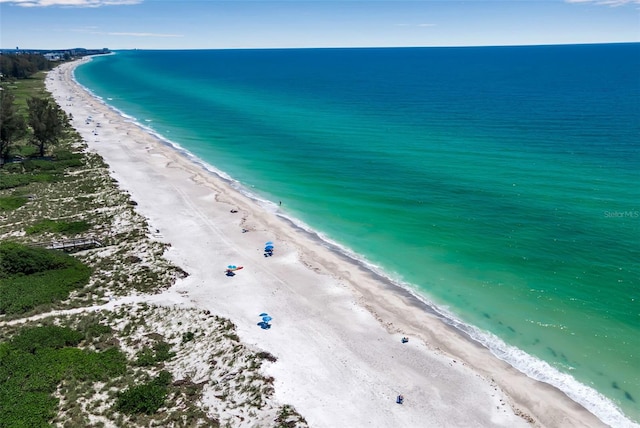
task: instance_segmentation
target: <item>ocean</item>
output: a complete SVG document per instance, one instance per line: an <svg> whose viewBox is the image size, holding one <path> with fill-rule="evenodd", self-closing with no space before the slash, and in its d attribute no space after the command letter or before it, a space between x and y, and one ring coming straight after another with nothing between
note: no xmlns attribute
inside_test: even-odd
<svg viewBox="0 0 640 428"><path fill-rule="evenodd" d="M119 51L114 55L99 57L75 70L77 81L125 115L196 158L212 171L232 179L236 187L260 201L268 209L279 209L287 217L429 303L447 321L491 349L494 354L535 379L555 385L611 426L634 426L640 419L640 43L618 44L508 47Z"/></svg>

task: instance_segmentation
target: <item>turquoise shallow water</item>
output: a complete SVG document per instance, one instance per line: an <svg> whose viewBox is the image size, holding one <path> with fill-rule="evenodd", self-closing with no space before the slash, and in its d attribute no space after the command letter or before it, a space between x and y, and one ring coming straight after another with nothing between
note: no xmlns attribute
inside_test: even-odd
<svg viewBox="0 0 640 428"><path fill-rule="evenodd" d="M636 44L487 48L327 49L180 51L125 51L99 58L75 70L77 80L111 105L241 183L258 198L282 202L285 212L434 304L446 318L528 375L555 384L613 426L631 425L627 418L640 421L640 88L640 45Z"/></svg>

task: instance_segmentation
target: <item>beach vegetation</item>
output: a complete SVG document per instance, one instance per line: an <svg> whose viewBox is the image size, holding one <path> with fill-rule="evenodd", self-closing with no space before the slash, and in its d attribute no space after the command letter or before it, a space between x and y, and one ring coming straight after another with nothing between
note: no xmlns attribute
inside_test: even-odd
<svg viewBox="0 0 640 428"><path fill-rule="evenodd" d="M22 162L22 167L25 172L37 173L38 172L62 175L69 168L73 168L82 166L81 156L77 155L72 157L67 157L67 152L63 151L63 158L58 157L56 151L50 159L28 159Z"/></svg>
<svg viewBox="0 0 640 428"><path fill-rule="evenodd" d="M15 103L15 96L10 90L2 90L0 93L0 168L4 165L6 159L8 158L12 143L22 136L26 133L26 123L23 116L18 113Z"/></svg>
<svg viewBox="0 0 640 428"><path fill-rule="evenodd" d="M195 337L195 333L191 331L186 331L182 336L182 342L183 344L193 340Z"/></svg>
<svg viewBox="0 0 640 428"><path fill-rule="evenodd" d="M3 79L25 79L40 71L50 70L52 66L52 62L48 60L41 54L29 54L21 53L20 55L3 53L0 57L0 73L3 77Z"/></svg>
<svg viewBox="0 0 640 428"><path fill-rule="evenodd" d="M28 114L27 101L28 98L36 96L48 96L48 93L45 88L44 81L47 72L38 72L28 78L21 79L10 82L3 82L2 85L3 90L10 90L15 96L15 103L18 113L22 115L26 119Z"/></svg>
<svg viewBox="0 0 640 428"><path fill-rule="evenodd" d="M293 406L289 405L283 405L279 410L277 418L275 420L276 424L276 428L293 428L299 426L299 424L307 424L306 420L297 412Z"/></svg>
<svg viewBox="0 0 640 428"><path fill-rule="evenodd" d="M58 220L44 219L37 222L25 230L27 234L36 234L49 232L52 233L59 233L69 235L79 234L85 232L91 228L91 224L85 220L73 221L64 221Z"/></svg>
<svg viewBox="0 0 640 428"><path fill-rule="evenodd" d="M23 170L21 163L8 163L3 166L4 169L0 170L0 172L2 172L6 174L18 174L22 172Z"/></svg>
<svg viewBox="0 0 640 428"><path fill-rule="evenodd" d="M176 354L171 351L172 347L169 343L163 341L159 341L150 347L146 347L137 354L136 364L143 367L156 365L156 364L173 358Z"/></svg>
<svg viewBox="0 0 640 428"><path fill-rule="evenodd" d="M32 183L50 183L59 180L59 178L52 174L45 174L36 173L38 174L22 173L11 173L1 170L0 171L0 190L16 188L26 186Z"/></svg>
<svg viewBox="0 0 640 428"><path fill-rule="evenodd" d="M74 258L61 252L39 248L33 248L20 244L9 242L1 242L0 247L0 314L19 314L28 312L41 305L49 305L66 299L71 291L80 288L88 282L91 274L90 268Z"/></svg>
<svg viewBox="0 0 640 428"><path fill-rule="evenodd" d="M168 393L168 388L172 379L172 375L167 371L161 371L156 378L146 383L131 387L117 395L117 400L115 406L116 410L128 414L137 414L141 413L151 415L157 412L159 408L163 406Z"/></svg>
<svg viewBox="0 0 640 428"><path fill-rule="evenodd" d="M103 315L97 315L95 313L93 317L88 315L80 317L74 328L81 330L84 334L84 339L87 343L97 347L102 342L104 342L113 337L114 332L113 328L108 325L104 324Z"/></svg>
<svg viewBox="0 0 640 428"><path fill-rule="evenodd" d="M0 427L25 426L47 426L49 421L55 417L59 400L53 394L64 380L73 379L77 382L91 382L102 381L124 373L126 366L126 357L114 347L101 353L77 348L84 337L84 333L70 328L50 325L49 326L27 327L20 330L10 340L0 343L0 401L4 410L0 413Z"/></svg>
<svg viewBox="0 0 640 428"><path fill-rule="evenodd" d="M299 426L298 424L302 423L306 424L306 420L300 416L293 406L289 405L283 405L279 410L277 417L275 420L277 428L293 428Z"/></svg>
<svg viewBox="0 0 640 428"><path fill-rule="evenodd" d="M230 333L228 333L223 336L235 342L240 342L240 339L238 335L234 332Z"/></svg>
<svg viewBox="0 0 640 428"><path fill-rule="evenodd" d="M71 258L61 253L53 251L29 247L21 244L4 241L0 245L0 278L8 278L18 276L26 276L42 272L58 269L68 265Z"/></svg>
<svg viewBox="0 0 640 428"><path fill-rule="evenodd" d="M7 163L4 168L0 169L0 190L26 186L32 183L52 183L62 181L65 177L65 173L71 168L77 168L84 165L82 155L77 153L69 154L68 150L53 151L53 156L49 159L26 159L20 162ZM97 184L91 184L87 183L89 190L94 191Z"/></svg>
<svg viewBox="0 0 640 428"><path fill-rule="evenodd" d="M68 118L58 105L49 98L31 97L27 102L29 113L28 123L33 133L33 137L31 141L37 148L40 157L44 157L46 150L57 143L62 136L65 129L65 125L68 125Z"/></svg>
<svg viewBox="0 0 640 428"><path fill-rule="evenodd" d="M44 84L45 72L35 72L26 77L10 82L2 82L0 93L1 102L0 109L0 167L12 159L21 159L35 154L36 150L30 143L33 139L33 131L29 125L30 116L29 101L34 98L50 100L50 95L46 92ZM0 61L7 58L2 54Z"/></svg>
<svg viewBox="0 0 640 428"><path fill-rule="evenodd" d="M24 196L20 195L12 195L8 196L0 196L0 211L9 211L14 210L24 205L28 202L28 198Z"/></svg>
<svg viewBox="0 0 640 428"><path fill-rule="evenodd" d="M265 351L261 351L256 354L257 357L271 362L275 362L277 361L277 357L276 357L270 353Z"/></svg>

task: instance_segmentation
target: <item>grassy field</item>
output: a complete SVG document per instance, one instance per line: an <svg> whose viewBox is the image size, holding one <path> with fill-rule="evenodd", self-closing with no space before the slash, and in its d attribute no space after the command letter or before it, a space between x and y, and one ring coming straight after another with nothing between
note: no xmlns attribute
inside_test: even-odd
<svg viewBox="0 0 640 428"><path fill-rule="evenodd" d="M44 84L44 79L46 75L46 71L41 71L26 79L19 79L13 82L7 82L6 87L16 96L16 106L18 111L23 114L26 119L28 111L27 106L27 99L33 97L47 97L51 95L46 90Z"/></svg>

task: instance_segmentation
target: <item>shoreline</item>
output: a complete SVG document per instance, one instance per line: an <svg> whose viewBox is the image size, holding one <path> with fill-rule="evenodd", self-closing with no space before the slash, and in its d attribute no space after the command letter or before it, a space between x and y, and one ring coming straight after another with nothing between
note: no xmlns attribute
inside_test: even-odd
<svg viewBox="0 0 640 428"><path fill-rule="evenodd" d="M522 415L528 415L540 426L604 426L600 420L555 388L527 377L419 306L425 305L407 291L400 293L365 269L309 239L280 216L265 210L174 148L138 127L83 90L71 77L77 62L63 65L51 72L46 85L63 109L73 115L72 123L93 151L98 152L110 166L113 175L138 203L138 209L172 246L165 256L192 275L173 286L202 308L227 317L234 322L243 341L277 355L279 361L267 370L275 379L276 397L295 406L312 426L394 426L528 426ZM274 317L273 329L265 332L256 326L257 314L265 311ZM268 240L276 242L276 256L263 259L260 246ZM228 263L246 266L235 278L226 278L222 271ZM96 134L95 124L84 122L89 114L102 125ZM395 405L395 394L405 395L405 405ZM412 338L408 344L399 343L402 335ZM231 215L230 208L240 212Z"/></svg>

